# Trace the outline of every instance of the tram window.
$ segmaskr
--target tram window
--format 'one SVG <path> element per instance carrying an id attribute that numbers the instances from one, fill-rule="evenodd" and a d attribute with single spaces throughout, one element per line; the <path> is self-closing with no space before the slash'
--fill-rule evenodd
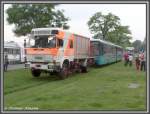
<path id="1" fill-rule="evenodd" d="M 94 52 L 92 52 L 94 56 L 99 56 L 100 52 L 99 48 L 100 50 L 99 43 L 100 42 L 93 42 L 91 43 L 92 51 Z"/>
<path id="2" fill-rule="evenodd" d="M 19 48 L 17 54 L 20 54 L 20 50 Z"/>
<path id="3" fill-rule="evenodd" d="M 11 52 L 9 51 L 11 50 L 7 49 L 8 54 Z"/>
<path id="4" fill-rule="evenodd" d="M 13 54 L 13 49 L 11 49 L 11 54 Z"/>
<path id="5" fill-rule="evenodd" d="M 8 53 L 8 48 L 6 48 L 6 52 Z"/>
<path id="6" fill-rule="evenodd" d="M 7 49 L 7 51 L 10 55 L 10 49 Z"/>
<path id="7" fill-rule="evenodd" d="M 13 52 L 13 54 L 16 54 L 16 49 L 14 49 Z"/>
<path id="8" fill-rule="evenodd" d="M 99 51 L 100 55 L 103 55 L 104 54 L 103 45 L 101 42 L 99 45 Z"/>
<path id="9" fill-rule="evenodd" d="M 17 54 L 18 50 L 15 50 L 15 54 Z"/>
<path id="10" fill-rule="evenodd" d="M 12 53 L 13 55 L 15 50 L 13 49 L 12 49 Z"/>
<path id="11" fill-rule="evenodd" d="M 14 50 L 12 48 L 11 53 L 14 54 Z"/>
<path id="12" fill-rule="evenodd" d="M 104 43 L 103 45 L 103 53 L 104 55 L 107 51 L 107 47 Z"/>
<path id="13" fill-rule="evenodd" d="M 7 48 L 4 48 L 4 52 L 7 52 Z"/>
<path id="14" fill-rule="evenodd" d="M 12 54 L 15 54 L 15 49 L 12 49 Z"/>
<path id="15" fill-rule="evenodd" d="M 8 49 L 8 53 L 10 54 L 10 49 Z"/>
<path id="16" fill-rule="evenodd" d="M 12 54 L 12 49 L 9 49 L 8 53 L 11 54 Z"/>
<path id="17" fill-rule="evenodd" d="M 15 54 L 18 54 L 18 49 L 16 49 L 15 52 Z"/>

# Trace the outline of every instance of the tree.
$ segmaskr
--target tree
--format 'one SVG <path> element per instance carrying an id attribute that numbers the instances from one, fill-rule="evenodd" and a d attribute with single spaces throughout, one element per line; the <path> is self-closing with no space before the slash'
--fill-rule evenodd
<path id="1" fill-rule="evenodd" d="M 142 43 L 143 42 L 139 40 L 135 40 L 132 44 L 132 45 L 135 49 L 135 52 L 137 52 L 141 51 Z"/>
<path id="2" fill-rule="evenodd" d="M 132 37 L 130 36 L 131 32 L 132 31 L 130 31 L 128 26 L 122 26 L 120 22 L 120 18 L 119 17 L 114 15 L 115 14 L 110 13 L 106 15 L 104 15 L 100 12 L 98 12 L 92 16 L 89 20 L 88 23 L 87 23 L 92 34 L 94 34 L 93 38 L 98 38 L 113 42 L 117 44 L 123 45 L 124 46 L 128 46 L 130 45 L 130 41 L 129 41 Z"/>
<path id="3" fill-rule="evenodd" d="M 51 27 L 53 25 L 57 27 L 58 27 L 59 24 L 59 27 L 64 25 L 65 27 L 63 28 L 67 29 L 70 27 L 67 24 L 68 18 L 64 16 L 63 11 L 57 10 L 56 12 L 54 7 L 59 4 L 13 4 L 11 8 L 7 9 L 7 12 L 8 16 L 7 20 L 9 24 L 14 24 L 15 26 L 14 33 L 18 36 L 25 36 L 30 33 L 32 28 L 47 27 Z"/>
<path id="4" fill-rule="evenodd" d="M 141 50 L 146 50 L 146 38 L 145 36 L 144 40 L 141 45 Z"/>
<path id="5" fill-rule="evenodd" d="M 94 36 L 103 36 L 103 39 L 107 39 L 106 36 L 107 38 L 107 33 L 113 31 L 115 28 L 116 27 L 118 26 L 120 22 L 118 21 L 120 20 L 119 17 L 116 16 L 110 13 L 107 15 L 102 15 L 102 13 L 100 12 L 97 13 L 93 15 L 95 16 L 92 16 L 88 22 L 88 25 L 91 32 L 94 33 Z"/>
<path id="6" fill-rule="evenodd" d="M 56 11 L 56 13 L 54 15 L 54 20 L 53 18 L 52 23 L 57 27 L 63 27 L 65 29 L 69 29 L 69 27 L 66 22 L 68 21 L 68 18 L 65 17 L 63 13 L 65 11 L 63 10 L 59 11 L 61 10 Z"/>
<path id="7" fill-rule="evenodd" d="M 122 25 L 115 27 L 116 28 L 112 31 L 107 33 L 109 34 L 106 36 L 108 36 L 108 40 L 115 43 L 119 45 L 125 46 L 125 47 L 130 45 L 130 41 L 128 41 L 132 39 L 132 37 L 130 35 L 131 33 L 129 29 L 128 28 L 130 27 L 126 26 L 120 26 Z"/>

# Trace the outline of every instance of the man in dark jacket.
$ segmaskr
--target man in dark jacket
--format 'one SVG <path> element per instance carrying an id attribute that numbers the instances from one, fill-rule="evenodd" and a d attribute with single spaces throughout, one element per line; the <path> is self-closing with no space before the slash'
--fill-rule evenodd
<path id="1" fill-rule="evenodd" d="M 8 55 L 5 55 L 4 60 L 4 71 L 7 71 L 8 66 L 9 62 L 8 59 Z"/>

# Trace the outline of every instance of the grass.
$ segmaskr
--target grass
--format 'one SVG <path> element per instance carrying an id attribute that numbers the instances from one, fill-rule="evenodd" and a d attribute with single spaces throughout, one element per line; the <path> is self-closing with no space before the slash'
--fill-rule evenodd
<path id="1" fill-rule="evenodd" d="M 139 72 L 135 70 L 135 66 L 129 67 L 124 67 L 122 62 L 117 63 L 113 64 L 103 67 L 95 68 L 90 68 L 89 73 L 74 74 L 68 78 L 64 80 L 60 80 L 55 76 L 49 76 L 48 74 L 44 74 L 37 78 L 31 76 L 30 70 L 26 69 L 17 70 L 9 71 L 4 74 L 4 108 L 10 110 L 9 107 L 16 107 L 25 109 L 27 107 L 34 108 L 35 106 L 39 110 L 109 110 L 135 110 L 146 111 L 146 73 L 139 71 Z M 127 87 L 132 83 L 140 84 L 138 88 L 131 88 Z"/>

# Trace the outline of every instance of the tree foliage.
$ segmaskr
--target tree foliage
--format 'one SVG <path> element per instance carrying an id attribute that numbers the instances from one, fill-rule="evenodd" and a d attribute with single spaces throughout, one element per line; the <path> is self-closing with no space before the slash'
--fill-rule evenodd
<path id="1" fill-rule="evenodd" d="M 140 47 L 144 50 L 146 50 L 146 38 L 145 36 L 143 43 L 142 41 L 142 46 Z"/>
<path id="2" fill-rule="evenodd" d="M 132 45 L 135 49 L 135 50 L 137 53 L 141 51 L 146 50 L 146 37 L 143 42 L 140 40 L 135 40 L 132 44 Z"/>
<path id="3" fill-rule="evenodd" d="M 108 40 L 115 43 L 119 45 L 122 45 L 123 47 L 130 46 L 131 45 L 130 40 L 133 38 L 128 34 L 131 34 L 130 30 L 128 28 L 130 27 L 126 26 L 120 26 L 122 25 L 115 27 L 115 29 L 113 31 L 109 32 L 108 33 L 107 38 L 108 36 Z"/>
<path id="4" fill-rule="evenodd" d="M 67 24 L 68 18 L 64 16 L 63 11 L 59 10 L 55 11 L 55 6 L 59 4 L 13 4 L 7 11 L 8 16 L 7 20 L 9 24 L 14 24 L 15 26 L 14 33 L 18 36 L 24 36 L 28 34 L 31 30 L 32 28 L 47 27 L 51 27 L 53 25 L 57 27 L 65 26 L 64 27 L 64 29 L 69 29 L 69 26 Z"/>
<path id="5" fill-rule="evenodd" d="M 138 40 L 135 40 L 132 44 L 132 45 L 135 49 L 136 52 L 140 52 L 141 51 L 142 41 Z"/>
<path id="6" fill-rule="evenodd" d="M 89 20 L 88 23 L 87 23 L 92 34 L 94 34 L 93 38 L 98 38 L 110 41 L 123 46 L 129 46 L 131 44 L 129 40 L 133 37 L 130 36 L 131 33 L 128 26 L 122 26 L 120 22 L 120 18 L 117 16 L 111 13 L 107 14 L 108 15 L 104 15 L 100 12 L 95 13 Z"/>

